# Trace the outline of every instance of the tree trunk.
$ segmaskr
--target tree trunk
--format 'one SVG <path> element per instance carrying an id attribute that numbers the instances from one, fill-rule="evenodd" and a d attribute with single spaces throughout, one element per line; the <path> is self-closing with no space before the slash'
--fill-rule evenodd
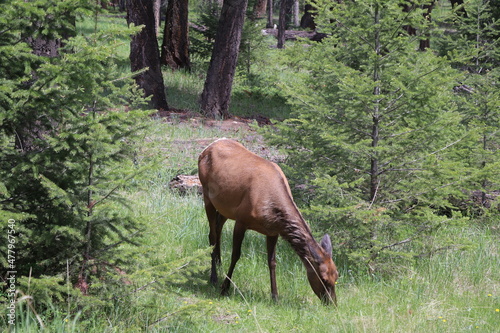
<path id="1" fill-rule="evenodd" d="M 379 171 L 379 159 L 376 150 L 379 145 L 380 135 L 379 133 L 380 129 L 380 120 L 381 120 L 379 99 L 377 98 L 372 111 L 372 129 L 371 140 L 372 138 L 371 146 L 373 149 L 371 156 L 370 177 L 370 202 L 374 204 L 380 184 Z M 373 78 L 375 85 L 373 93 L 376 97 L 381 95 L 381 89 L 379 84 L 380 78 L 380 69 L 377 64 L 374 69 Z M 382 48 L 380 38 L 380 31 L 376 29 L 375 40 L 375 53 L 380 57 Z M 380 23 L 380 13 L 378 5 L 375 6 L 374 24 L 378 26 Z"/>
<path id="2" fill-rule="evenodd" d="M 268 0 L 256 0 L 256 1 L 253 8 L 253 19 L 261 19 L 265 17 L 267 8 Z"/>
<path id="3" fill-rule="evenodd" d="M 153 108 L 160 110 L 168 110 L 168 105 L 166 99 L 165 89 L 160 64 L 160 58 L 157 40 L 154 27 L 155 23 L 153 7 L 153 3 L 149 0 L 129 0 L 127 4 L 127 21 L 129 25 L 133 23 L 135 26 L 144 25 L 146 26 L 137 34 L 132 37 L 130 48 L 130 54 L 131 68 L 133 72 L 147 68 L 146 70 L 135 77 L 136 82 L 144 91 L 146 96 L 152 96 L 151 103 Z"/>
<path id="4" fill-rule="evenodd" d="M 36 37 L 30 36 L 23 36 L 23 40 L 31 47 L 33 55 L 52 58 L 59 57 L 59 49 L 64 46 L 64 40 L 76 36 L 76 18 L 73 12 L 67 12 L 59 13 L 58 16 L 63 16 L 68 25 L 58 27 L 57 32 L 61 38 L 41 36 Z M 24 152 L 36 151 L 41 148 L 34 143 L 38 140 L 44 140 L 45 135 L 54 128 L 58 128 L 55 119 L 49 119 L 48 124 L 37 119 L 28 117 L 21 126 L 16 128 L 15 146 L 17 150 Z M 37 27 L 37 30 L 41 30 L 44 24 L 40 22 L 32 22 L 33 25 Z M 33 82 L 24 82 L 25 85 L 30 85 L 38 78 L 33 71 Z"/>
<path id="5" fill-rule="evenodd" d="M 464 6 L 463 8 L 464 1 L 462 0 L 450 0 L 453 10 L 454 9 L 458 6 L 462 6 L 456 11 L 457 13 L 457 14 L 465 18 L 469 17 L 468 16 Z"/>
<path id="6" fill-rule="evenodd" d="M 156 36 L 158 36 L 160 27 L 161 11 L 161 0 L 153 0 L 153 9 L 155 20 L 155 32 Z"/>
<path id="7" fill-rule="evenodd" d="M 120 12 L 124 12 L 126 11 L 127 1 L 128 0 L 119 0 L 118 2 L 119 6 L 119 10 Z"/>
<path id="8" fill-rule="evenodd" d="M 66 11 L 68 12 L 59 13 L 58 17 L 62 16 L 67 23 L 66 25 L 55 28 L 60 37 L 59 39 L 54 36 L 48 37 L 41 35 L 36 37 L 30 36 L 26 36 L 24 39 L 28 45 L 32 48 L 34 54 L 38 56 L 44 56 L 52 58 L 59 56 L 59 49 L 65 45 L 63 40 L 76 36 L 76 17 L 73 12 Z M 43 22 L 32 22 L 38 31 L 43 30 Z M 52 14 L 46 17 L 54 20 L 54 15 Z"/>
<path id="9" fill-rule="evenodd" d="M 59 50 L 62 45 L 62 39 L 48 39 L 41 37 L 34 38 L 29 36 L 26 41 L 33 51 L 33 54 L 40 56 L 44 56 L 52 58 L 59 56 Z"/>
<path id="10" fill-rule="evenodd" d="M 314 31 L 316 28 L 316 22 L 315 24 L 313 13 L 315 13 L 317 9 L 310 4 L 306 4 L 304 8 L 304 12 L 300 22 L 300 27 L 304 29 L 310 29 Z"/>
<path id="11" fill-rule="evenodd" d="M 417 6 L 411 2 L 408 3 L 403 6 L 403 12 L 410 12 L 418 8 L 424 9 L 422 14 L 430 23 L 431 19 L 431 15 L 435 2 L 433 1 L 425 5 Z M 420 40 L 419 47 L 419 51 L 424 51 L 430 47 L 430 38 L 428 34 L 426 34 L 426 38 Z M 417 29 L 409 25 L 406 25 L 402 28 L 407 31 L 409 35 L 417 35 Z M 453 5 L 454 1 L 450 1 Z"/>
<path id="12" fill-rule="evenodd" d="M 226 118 L 230 117 L 229 108 L 233 79 L 234 77 L 244 21 L 247 4 L 247 0 L 225 0 L 222 9 L 211 59 L 203 91 L 201 97 L 201 109 L 203 114 L 208 117 L 215 118 Z"/>
<path id="13" fill-rule="evenodd" d="M 174 70 L 181 68 L 190 68 L 188 26 L 188 0 L 171 0 L 168 3 L 162 48 L 161 59 L 161 63 L 168 66 Z"/>
<path id="14" fill-rule="evenodd" d="M 267 21 L 266 28 L 274 28 L 273 17 L 273 0 L 267 0 Z"/>
<path id="15" fill-rule="evenodd" d="M 300 25 L 300 9 L 299 0 L 294 0 L 293 5 L 293 24 L 296 28 L 297 27 Z"/>
<path id="16" fill-rule="evenodd" d="M 288 26 L 289 19 L 293 2 L 293 0 L 282 0 L 280 5 L 280 9 L 278 27 L 278 37 L 277 47 L 279 48 L 283 48 L 285 43 L 285 32 Z"/>

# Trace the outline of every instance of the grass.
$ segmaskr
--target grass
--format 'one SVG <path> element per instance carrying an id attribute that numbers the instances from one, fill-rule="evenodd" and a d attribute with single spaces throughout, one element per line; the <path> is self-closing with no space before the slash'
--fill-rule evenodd
<path id="1" fill-rule="evenodd" d="M 182 70 L 178 71 L 171 71 L 164 68 L 163 75 L 167 92 L 167 97 L 169 106 L 182 110 L 199 111 L 199 104 L 198 99 L 203 89 L 203 82 L 198 75 L 187 72 Z"/>
<path id="2" fill-rule="evenodd" d="M 153 168 L 143 177 L 141 190 L 128 193 L 135 205 L 134 212 L 143 222 L 144 233 L 139 247 L 123 245 L 122 249 L 136 258 L 136 266 L 123 267 L 129 274 L 133 286 L 123 286 L 115 292 L 122 295 L 110 306 L 93 312 L 87 309 L 68 315 L 62 310 L 41 314 L 47 331 L 62 332 L 235 332 L 464 332 L 468 331 L 493 332 L 498 329 L 500 322 L 499 230 L 494 227 L 473 226 L 466 228 L 440 230 L 451 238 L 466 235 L 477 247 L 466 252 L 448 251 L 428 259 L 422 259 L 400 276 L 382 279 L 342 270 L 337 289 L 339 304 L 337 308 L 323 306 L 310 289 L 301 262 L 285 241 L 279 240 L 277 252 L 277 273 L 280 302 L 271 302 L 264 236 L 248 231 L 243 246 L 243 254 L 233 276 L 235 287 L 229 297 L 220 297 L 218 289 L 208 284 L 209 268 L 208 226 L 200 197 L 194 194 L 181 195 L 168 188 L 168 182 L 180 170 L 195 170 L 197 156 L 207 141 L 229 134 L 242 141 L 249 137 L 249 132 L 225 132 L 188 122 L 168 123 L 161 120 L 153 120 L 145 141 L 145 151 L 163 153 L 166 160 Z M 37 332 L 39 326 L 31 311 L 21 306 L 18 310 L 18 332 Z M 223 265 L 219 272 L 220 278 L 226 271 L 230 261 L 232 222 L 228 222 L 224 229 L 222 249 Z"/>
<path id="3" fill-rule="evenodd" d="M 243 245 L 243 254 L 233 277 L 235 287 L 230 297 L 220 297 L 217 288 L 208 285 L 208 267 L 199 276 L 193 276 L 184 283 L 166 288 L 158 300 L 155 290 L 144 291 L 142 297 L 142 315 L 150 312 L 145 308 L 156 308 L 147 330 L 153 332 L 179 331 L 184 332 L 240 331 L 246 332 L 456 332 L 473 330 L 487 332 L 494 331 L 500 323 L 500 314 L 496 311 L 500 306 L 500 278 L 497 273 L 500 266 L 498 243 L 498 230 L 493 228 L 472 227 L 464 229 L 448 229 L 439 231 L 452 238 L 467 235 L 477 247 L 467 252 L 450 251 L 428 259 L 423 259 L 401 276 L 390 279 L 376 279 L 364 274 L 356 275 L 348 271 L 343 271 L 338 286 L 339 308 L 322 306 L 309 287 L 302 264 L 288 245 L 282 239 L 278 244 L 277 256 L 278 264 L 277 271 L 280 300 L 276 305 L 270 300 L 264 237 L 254 232 L 248 232 Z M 181 196 L 165 188 L 169 177 L 162 177 L 136 200 L 144 204 L 137 214 L 156 217 L 156 222 L 150 224 L 147 242 L 154 253 L 150 259 L 155 264 L 187 257 L 199 249 L 206 249 L 208 244 L 208 227 L 200 198 L 195 195 Z M 218 273 L 221 277 L 227 269 L 230 257 L 232 222 L 225 226 L 223 238 L 223 266 Z M 186 140 L 185 124 L 174 130 L 168 124 L 157 124 L 159 134 L 175 131 Z M 191 165 L 202 147 L 197 147 L 195 157 L 188 152 L 180 152 L 173 159 Z M 200 127 L 190 141 L 228 133 L 205 132 Z M 147 317 L 138 322 L 144 329 Z M 245 135 L 240 134 L 236 139 L 245 140 Z M 204 259 L 208 265 L 208 254 Z"/>

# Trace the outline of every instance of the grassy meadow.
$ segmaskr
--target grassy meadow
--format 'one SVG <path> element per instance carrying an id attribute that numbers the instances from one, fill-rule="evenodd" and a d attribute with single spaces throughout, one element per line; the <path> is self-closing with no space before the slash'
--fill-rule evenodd
<path id="1" fill-rule="evenodd" d="M 209 255 L 205 252 L 196 264 L 205 265 L 205 269 L 190 275 L 180 283 L 166 283 L 163 287 L 150 286 L 134 294 L 131 298 L 132 304 L 117 304 L 117 313 L 105 325 L 109 331 L 121 331 L 128 327 L 155 332 L 218 332 L 222 331 L 261 332 L 459 332 L 467 331 L 494 332 L 500 325 L 500 276 L 497 271 L 500 267 L 498 228 L 476 226 L 465 229 L 442 229 L 451 238 L 466 235 L 475 246 L 465 252 L 451 251 L 442 253 L 429 259 L 421 259 L 399 276 L 389 279 L 378 279 L 361 272 L 356 273 L 343 269 L 337 288 L 339 303 L 337 308 L 323 306 L 310 289 L 302 264 L 286 242 L 279 240 L 277 252 L 277 273 L 280 301 L 276 304 L 271 301 L 265 249 L 265 237 L 251 231 L 247 233 L 243 246 L 243 253 L 233 277 L 235 287 L 230 297 L 221 297 L 217 289 L 208 284 Z M 222 136 L 232 137 L 245 143 L 257 152 L 262 151 L 262 143 L 256 139 L 256 133 L 251 129 L 223 131 L 189 123 L 171 124 L 155 121 L 151 139 L 162 147 L 168 156 L 163 166 L 151 173 L 148 190 L 133 194 L 138 205 L 136 213 L 148 220 L 143 246 L 129 250 L 145 252 L 149 262 L 142 263 L 143 268 L 170 262 L 179 261 L 177 275 L 188 269 L 190 262 L 183 262 L 182 258 L 188 258 L 201 249 L 208 250 L 208 227 L 201 200 L 196 194 L 184 196 L 169 190 L 167 184 L 180 167 L 187 171 L 196 169 L 196 158 L 206 142 Z M 231 250 L 232 223 L 227 223 L 223 237 L 223 264 L 218 276 L 222 277 L 228 268 Z"/>
<path id="2" fill-rule="evenodd" d="M 256 125 L 226 122 L 208 122 L 196 116 L 196 99 L 203 87 L 203 78 L 198 71 L 173 73 L 165 69 L 168 104 L 179 110 L 191 110 L 194 116 L 181 119 L 176 117 L 151 119 L 140 156 L 159 156 L 161 160 L 136 180 L 137 184 L 125 193 L 132 203 L 131 208 L 142 224 L 142 234 L 137 240 L 138 246 L 122 244 L 120 251 L 134 258 L 132 266 L 120 267 L 126 274 L 125 282 L 114 287 L 96 286 L 114 297 L 106 299 L 111 305 L 96 308 L 83 307 L 78 311 L 69 313 L 58 303 L 43 312 L 37 310 L 37 299 L 32 299 L 33 308 L 29 308 L 26 302 L 20 302 L 16 332 L 38 332 L 43 324 L 44 332 L 423 332 L 500 332 L 500 229 L 497 221 L 466 227 L 448 227 L 438 230 L 450 238 L 467 236 L 473 245 L 466 251 L 446 250 L 428 258 L 421 258 L 392 278 L 380 278 L 364 272 L 353 272 L 347 267 L 340 267 L 340 276 L 337 287 L 338 306 L 323 306 L 311 290 L 302 264 L 289 245 L 280 238 L 277 250 L 277 280 L 280 299 L 276 304 L 271 299 L 264 236 L 249 230 L 243 243 L 242 256 L 233 275 L 234 287 L 229 297 L 220 297 L 219 290 L 208 283 L 210 259 L 208 241 L 208 225 L 200 196 L 195 193 L 181 194 L 169 188 L 170 179 L 179 174 L 195 174 L 197 170 L 197 157 L 207 144 L 220 137 L 235 138 L 254 151 L 267 157 L 280 154 L 262 140 Z M 277 96 L 258 93 L 245 93 L 245 86 L 237 80 L 231 112 L 244 117 L 251 110 L 260 110 L 263 115 L 280 118 L 285 116 L 289 108 Z M 224 228 L 222 248 L 222 266 L 219 272 L 220 279 L 229 267 L 233 221 L 229 221 Z M 309 221 L 317 239 L 320 235 L 313 222 Z M 119 52 L 127 53 L 127 45 L 122 43 Z M 72 300 L 68 298 L 66 306 L 70 309 Z"/>
<path id="3" fill-rule="evenodd" d="M 265 248 L 265 237 L 251 231 L 247 233 L 243 246 L 243 253 L 233 276 L 234 287 L 229 297 L 219 296 L 219 290 L 208 283 L 209 267 L 208 227 L 201 199 L 196 193 L 182 195 L 170 189 L 167 184 L 177 173 L 195 173 L 197 156 L 208 142 L 222 136 L 231 137 L 243 142 L 257 152 L 265 150 L 262 142 L 252 128 L 221 129 L 222 123 L 216 123 L 211 127 L 194 120 L 168 122 L 163 119 L 151 120 L 151 125 L 145 137 L 144 154 L 160 154 L 166 158 L 141 177 L 139 189 L 127 194 L 134 204 L 133 209 L 144 225 L 139 247 L 124 244 L 121 250 L 135 258 L 135 265 L 121 268 L 127 272 L 129 285 L 106 292 L 116 293 L 112 307 L 94 312 L 90 307 L 69 315 L 55 306 L 53 310 L 39 315 L 48 332 L 329 332 L 496 332 L 500 326 L 500 280 L 499 231 L 497 227 L 477 226 L 466 228 L 440 230 L 451 238 L 466 235 L 474 245 L 470 250 L 462 252 L 450 250 L 426 259 L 420 259 L 411 267 L 406 267 L 402 274 L 386 279 L 372 277 L 363 272 L 352 272 L 342 267 L 337 289 L 338 307 L 323 306 L 310 289 L 302 264 L 289 245 L 280 239 L 277 250 L 277 275 L 280 300 L 275 304 L 271 299 Z M 31 309 L 20 307 L 17 332 L 38 332 L 40 325 Z M 228 268 L 231 248 L 232 221 L 225 225 L 223 237 L 223 264 L 219 272 L 219 279 Z"/>

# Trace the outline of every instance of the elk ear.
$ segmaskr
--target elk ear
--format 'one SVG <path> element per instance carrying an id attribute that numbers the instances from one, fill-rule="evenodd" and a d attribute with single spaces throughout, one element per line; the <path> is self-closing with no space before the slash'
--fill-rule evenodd
<path id="1" fill-rule="evenodd" d="M 331 240 L 328 234 L 325 234 L 322 239 L 320 243 L 320 245 L 331 258 L 332 255 L 332 249 Z"/>
<path id="2" fill-rule="evenodd" d="M 313 246 L 309 245 L 308 245 L 310 253 L 312 256 L 315 262 L 321 262 L 322 260 L 322 258 L 320 254 Z"/>

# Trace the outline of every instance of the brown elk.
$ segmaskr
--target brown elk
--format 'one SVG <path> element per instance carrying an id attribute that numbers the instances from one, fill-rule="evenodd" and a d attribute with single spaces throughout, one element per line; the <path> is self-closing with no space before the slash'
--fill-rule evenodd
<path id="1" fill-rule="evenodd" d="M 278 295 L 275 272 L 276 262 L 274 253 L 279 235 L 289 242 L 304 264 L 309 282 L 315 294 L 325 303 L 336 303 L 335 284 L 338 277 L 337 269 L 332 259 L 332 250 L 330 237 L 326 234 L 319 244 L 314 240 L 307 222 L 303 218 L 293 200 L 287 180 L 279 166 L 252 153 L 239 143 L 228 139 L 219 139 L 211 144 L 200 154 L 198 163 L 200 180 L 202 184 L 204 204 L 210 227 L 209 240 L 213 249 L 210 281 L 217 285 L 217 264 L 220 264 L 220 242 L 222 228 L 227 219 L 235 220 L 232 255 L 230 267 L 222 286 L 222 294 L 228 293 L 234 268 L 241 254 L 241 246 L 246 230 L 251 229 L 267 236 L 267 251 L 270 274 L 272 299 L 277 300 Z"/>

